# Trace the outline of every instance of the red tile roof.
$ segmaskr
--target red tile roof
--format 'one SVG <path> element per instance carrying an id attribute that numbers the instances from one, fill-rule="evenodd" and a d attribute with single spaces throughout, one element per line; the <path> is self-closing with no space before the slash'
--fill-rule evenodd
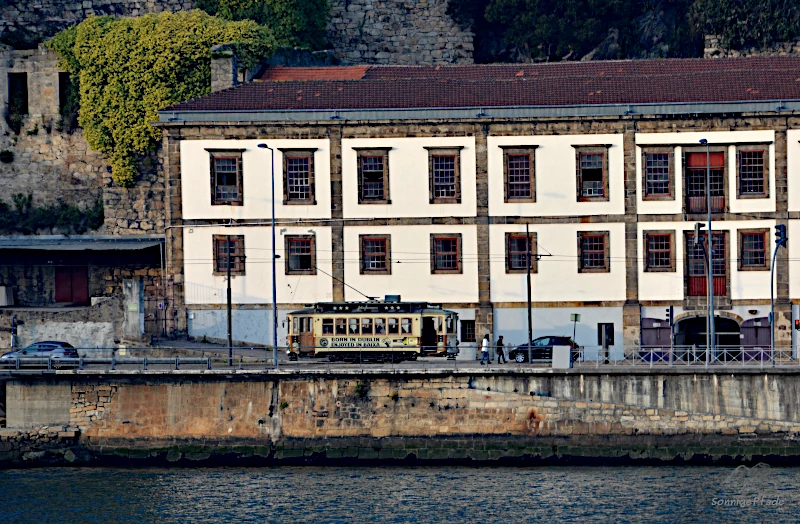
<path id="1" fill-rule="evenodd" d="M 591 105 L 614 104 L 647 104 L 685 102 L 724 102 L 778 100 L 800 100 L 800 57 L 763 58 L 574 62 L 516 65 L 323 67 L 319 68 L 273 68 L 273 73 L 265 72 L 264 79 L 171 106 L 165 110 L 182 111 L 315 110 L 432 108 Z"/>

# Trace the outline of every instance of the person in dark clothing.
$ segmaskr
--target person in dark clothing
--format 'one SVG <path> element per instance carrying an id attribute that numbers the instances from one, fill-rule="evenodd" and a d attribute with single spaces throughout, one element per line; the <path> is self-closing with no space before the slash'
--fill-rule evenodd
<path id="1" fill-rule="evenodd" d="M 504 353 L 504 347 L 503 336 L 499 336 L 499 337 L 496 343 L 497 363 L 503 363 L 507 363 Z M 502 358 L 502 362 L 501 361 Z"/>

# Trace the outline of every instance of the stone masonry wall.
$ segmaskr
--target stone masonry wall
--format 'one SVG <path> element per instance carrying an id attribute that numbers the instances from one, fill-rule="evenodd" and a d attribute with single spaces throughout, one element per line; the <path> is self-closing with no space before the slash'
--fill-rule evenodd
<path id="1" fill-rule="evenodd" d="M 387 64 L 433 64 L 437 63 L 466 64 L 473 62 L 473 33 L 462 29 L 446 13 L 449 0 L 418 0 L 408 1 L 386 0 L 334 0 L 331 4 L 331 17 L 328 28 L 328 39 L 337 57 L 347 62 Z"/>
<path id="2" fill-rule="evenodd" d="M 704 44 L 704 58 L 728 58 L 753 56 L 766 57 L 789 56 L 796 56 L 800 55 L 800 39 L 793 42 L 785 42 L 777 43 L 768 48 L 750 48 L 738 50 L 730 49 L 726 49 L 723 45 L 719 36 L 713 35 L 705 35 Z"/>

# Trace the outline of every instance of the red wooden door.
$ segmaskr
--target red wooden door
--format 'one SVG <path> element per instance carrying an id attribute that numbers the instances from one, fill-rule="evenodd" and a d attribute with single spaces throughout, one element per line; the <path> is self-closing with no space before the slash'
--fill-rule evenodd
<path id="1" fill-rule="evenodd" d="M 75 303 L 84 304 L 89 302 L 88 279 L 88 267 L 73 267 L 57 266 L 55 269 L 55 302 L 60 303 Z"/>

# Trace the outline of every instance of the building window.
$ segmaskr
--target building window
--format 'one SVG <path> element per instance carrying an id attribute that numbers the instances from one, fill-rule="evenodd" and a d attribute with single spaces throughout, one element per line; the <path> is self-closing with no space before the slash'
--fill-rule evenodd
<path id="1" fill-rule="evenodd" d="M 686 232 L 686 271 L 687 279 L 685 292 L 687 296 L 706 296 L 708 292 L 707 279 L 708 260 L 706 256 L 708 233 L 701 233 L 701 243 L 697 244 L 694 241 L 694 236 L 693 232 Z M 727 265 L 726 252 L 727 234 L 723 232 L 714 232 L 713 237 L 713 287 L 715 296 L 728 296 Z"/>
<path id="2" fill-rule="evenodd" d="M 707 177 L 710 173 L 711 212 L 723 212 L 725 208 L 725 150 L 717 148 L 716 152 L 712 149 L 709 155 L 707 151 L 688 152 L 685 157 L 686 201 L 686 213 L 708 213 Z"/>
<path id="3" fill-rule="evenodd" d="M 363 204 L 375 203 L 382 204 L 387 204 L 391 203 L 389 195 L 389 177 L 388 154 L 389 148 L 381 149 L 357 149 L 358 176 L 358 203 Z"/>
<path id="4" fill-rule="evenodd" d="M 20 73 L 8 73 L 8 112 L 12 115 L 27 115 L 29 111 L 29 99 L 28 90 L 27 73 L 22 72 Z"/>
<path id="5" fill-rule="evenodd" d="M 670 231 L 647 231 L 644 235 L 645 261 L 645 271 L 650 272 L 671 272 L 675 271 L 675 261 L 674 232 Z"/>
<path id="6" fill-rule="evenodd" d="M 211 205 L 222 205 L 239 206 L 243 205 L 243 175 L 242 150 L 207 150 L 210 154 L 211 178 Z"/>
<path id="7" fill-rule="evenodd" d="M 475 324 L 475 320 L 460 320 L 461 326 L 461 342 L 476 342 Z"/>
<path id="8" fill-rule="evenodd" d="M 534 154 L 536 146 L 530 146 L 522 147 L 517 146 L 513 147 L 503 147 L 504 165 L 504 202 L 535 202 L 535 182 L 534 178 L 535 160 Z"/>
<path id="9" fill-rule="evenodd" d="M 768 173 L 767 152 L 766 145 L 763 149 L 746 149 L 742 148 L 738 150 L 738 198 L 764 198 L 768 196 Z"/>
<path id="10" fill-rule="evenodd" d="M 461 203 L 460 171 L 460 148 L 439 148 L 427 147 L 429 160 L 429 203 Z"/>
<path id="11" fill-rule="evenodd" d="M 391 274 L 390 240 L 390 236 L 360 235 L 360 274 L 381 274 L 386 275 Z"/>
<path id="12" fill-rule="evenodd" d="M 227 274 L 229 266 L 231 275 L 245 275 L 245 262 L 244 239 L 244 235 L 213 235 L 214 257 L 214 274 L 222 275 Z"/>
<path id="13" fill-rule="evenodd" d="M 531 233 L 526 237 L 525 233 L 506 233 L 506 273 L 527 273 L 529 266 L 531 273 L 537 273 L 536 242 L 536 233 Z"/>
<path id="14" fill-rule="evenodd" d="M 767 250 L 767 238 L 769 231 L 765 229 L 761 230 L 739 230 L 739 261 L 738 268 L 743 271 L 754 270 L 769 270 L 769 260 Z"/>
<path id="15" fill-rule="evenodd" d="M 578 201 L 609 201 L 607 150 L 609 146 L 576 146 L 577 190 Z"/>
<path id="16" fill-rule="evenodd" d="M 315 149 L 293 149 L 279 148 L 283 155 L 283 204 L 290 204 L 315 205 L 314 153 Z"/>
<path id="17" fill-rule="evenodd" d="M 674 197 L 674 156 L 671 151 L 657 150 L 652 151 L 645 149 L 642 155 L 642 176 L 643 200 L 672 200 Z"/>
<path id="18" fill-rule="evenodd" d="M 578 232 L 579 266 L 579 272 L 585 273 L 592 272 L 608 272 L 610 269 L 609 252 L 609 232 Z"/>
<path id="19" fill-rule="evenodd" d="M 431 274 L 445 274 L 462 273 L 461 254 L 461 234 L 455 234 L 445 235 L 431 234 Z"/>
<path id="20" fill-rule="evenodd" d="M 287 235 L 285 238 L 285 249 L 286 257 L 285 274 L 290 275 L 316 275 L 316 260 L 315 235 Z"/>

